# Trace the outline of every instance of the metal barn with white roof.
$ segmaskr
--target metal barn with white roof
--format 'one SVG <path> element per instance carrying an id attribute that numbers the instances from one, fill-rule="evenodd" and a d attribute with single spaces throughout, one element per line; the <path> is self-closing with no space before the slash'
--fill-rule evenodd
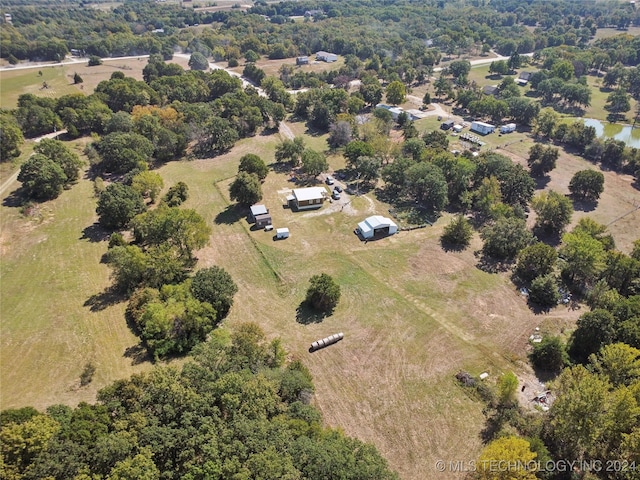
<path id="1" fill-rule="evenodd" d="M 379 215 L 373 215 L 358 224 L 358 232 L 365 240 L 383 237 L 394 234 L 399 230 L 397 224 L 390 219 Z"/>

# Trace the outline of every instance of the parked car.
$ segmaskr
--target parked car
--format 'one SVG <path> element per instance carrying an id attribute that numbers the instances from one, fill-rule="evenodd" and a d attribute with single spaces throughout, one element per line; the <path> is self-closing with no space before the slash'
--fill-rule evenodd
<path id="1" fill-rule="evenodd" d="M 332 185 L 334 184 L 334 180 L 333 177 L 329 176 L 327 176 L 325 181 L 328 185 Z"/>
<path id="2" fill-rule="evenodd" d="M 336 192 L 341 193 L 343 190 L 341 186 L 337 185 L 334 186 L 334 191 L 338 191 Z"/>
<path id="3" fill-rule="evenodd" d="M 341 198 L 340 194 L 341 193 L 336 190 L 334 190 L 332 196 L 333 199 L 335 200 L 339 200 Z"/>

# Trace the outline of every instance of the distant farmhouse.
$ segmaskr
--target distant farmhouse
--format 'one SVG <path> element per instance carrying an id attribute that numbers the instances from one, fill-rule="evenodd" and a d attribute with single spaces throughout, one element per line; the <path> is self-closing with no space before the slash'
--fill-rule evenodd
<path id="1" fill-rule="evenodd" d="M 520 73 L 518 77 L 515 81 L 515 83 L 521 86 L 525 86 L 529 81 L 532 75 L 532 72 L 530 72 L 524 71 Z"/>
<path id="2" fill-rule="evenodd" d="M 293 189 L 292 194 L 287 197 L 287 202 L 291 209 L 302 210 L 320 208 L 325 200 L 328 198 L 327 190 L 323 187 L 309 187 L 305 188 Z"/>
<path id="3" fill-rule="evenodd" d="M 331 63 L 337 61 L 338 57 L 336 54 L 323 51 L 320 51 L 316 53 L 316 60 L 319 61 L 323 61 L 329 63 Z"/>

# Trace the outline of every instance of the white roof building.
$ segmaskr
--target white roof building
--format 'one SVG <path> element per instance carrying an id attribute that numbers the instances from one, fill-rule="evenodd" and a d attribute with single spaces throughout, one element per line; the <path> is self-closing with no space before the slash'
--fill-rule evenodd
<path id="1" fill-rule="evenodd" d="M 383 236 L 391 235 L 396 233 L 398 229 L 397 224 L 390 219 L 379 215 L 373 215 L 358 224 L 358 233 L 365 239 L 379 238 Z"/>

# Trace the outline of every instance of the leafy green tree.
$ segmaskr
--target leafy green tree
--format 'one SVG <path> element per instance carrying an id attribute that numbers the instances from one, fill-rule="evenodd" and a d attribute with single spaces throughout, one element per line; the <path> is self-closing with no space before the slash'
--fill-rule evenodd
<path id="1" fill-rule="evenodd" d="M 358 181 L 360 181 L 370 185 L 375 183 L 379 177 L 382 164 L 381 160 L 378 158 L 362 156 L 357 158 L 355 162 L 352 165 L 353 171 L 356 172 Z"/>
<path id="2" fill-rule="evenodd" d="M 630 386 L 640 381 L 640 350 L 623 343 L 613 343 L 602 347 L 597 354 L 590 357 L 590 362 L 593 366 L 595 372 L 604 375 L 616 388 L 623 385 Z"/>
<path id="3" fill-rule="evenodd" d="M 239 137 L 238 131 L 234 128 L 226 118 L 214 117 L 209 120 L 205 126 L 205 132 L 206 138 L 199 144 L 199 148 L 205 151 L 212 151 L 225 152 L 232 148 Z"/>
<path id="4" fill-rule="evenodd" d="M 116 173 L 126 173 L 137 168 L 143 170 L 147 169 L 154 150 L 153 144 L 145 137 L 136 133 L 115 132 L 104 136 L 97 142 L 93 144 L 101 159 L 100 165 L 104 171 Z"/>
<path id="5" fill-rule="evenodd" d="M 615 117 L 619 116 L 621 113 L 625 113 L 631 110 L 630 95 L 624 90 L 619 88 L 610 93 L 608 97 L 604 108 L 612 114 Z"/>
<path id="6" fill-rule="evenodd" d="M 116 246 L 108 250 L 106 256 L 106 262 L 112 270 L 111 276 L 116 289 L 122 292 L 131 293 L 143 283 L 148 266 L 148 258 L 140 248 L 134 245 L 126 245 L 124 246 Z"/>
<path id="7" fill-rule="evenodd" d="M 171 187 L 169 189 L 163 198 L 163 201 L 170 207 L 175 207 L 180 205 L 188 199 L 188 185 L 185 183 L 180 181 Z"/>
<path id="8" fill-rule="evenodd" d="M 530 149 L 529 152 L 528 164 L 531 170 L 531 173 L 535 176 L 541 176 L 547 174 L 555 168 L 557 160 L 559 156 L 559 149 L 552 147 L 544 147 L 536 142 Z"/>
<path id="9" fill-rule="evenodd" d="M 570 180 L 569 189 L 571 194 L 577 198 L 590 201 L 594 201 L 598 200 L 600 195 L 604 190 L 604 181 L 605 181 L 603 173 L 592 169 L 577 171 Z"/>
<path id="10" fill-rule="evenodd" d="M 430 132 L 425 132 L 422 138 L 423 142 L 427 147 L 431 147 L 436 149 L 447 150 L 449 147 L 449 140 L 446 133 L 440 130 L 434 130 Z"/>
<path id="11" fill-rule="evenodd" d="M 17 179 L 22 182 L 22 186 L 26 194 L 30 197 L 38 199 L 47 200 L 53 199 L 62 193 L 64 187 L 67 182 L 67 178 L 62 168 L 56 162 L 41 154 L 34 154 L 26 162 L 22 164 Z"/>
<path id="12" fill-rule="evenodd" d="M 158 195 L 162 189 L 164 184 L 161 176 L 157 173 L 149 171 L 143 171 L 134 176 L 131 181 L 131 187 L 141 195 L 150 199 L 151 203 L 155 203 Z"/>
<path id="13" fill-rule="evenodd" d="M 331 148 L 338 148 L 347 145 L 351 140 L 352 142 L 353 135 L 351 123 L 347 121 L 338 121 L 330 125 L 329 132 L 329 137 L 327 140 Z"/>
<path id="14" fill-rule="evenodd" d="M 118 183 L 112 183 L 99 195 L 96 211 L 99 217 L 100 224 L 105 228 L 114 230 L 125 228 L 134 217 L 146 209 L 142 195 L 131 187 Z"/>
<path id="15" fill-rule="evenodd" d="M 526 229 L 526 222 L 518 218 L 513 217 L 509 218 L 499 218 L 494 224 L 487 227 L 481 231 L 481 236 L 484 241 L 483 249 L 482 250 L 484 254 L 500 260 L 511 260 L 517 256 L 520 251 L 532 243 L 533 237 L 530 232 Z"/>
<path id="16" fill-rule="evenodd" d="M 325 156 L 321 153 L 311 149 L 305 149 L 302 155 L 301 159 L 302 167 L 302 171 L 307 175 L 314 177 L 327 170 L 328 170 L 329 166 Z"/>
<path id="17" fill-rule="evenodd" d="M 180 209 L 176 207 L 171 207 L 161 204 L 158 208 L 137 215 L 130 223 L 135 240 L 139 245 L 156 246 L 167 244 L 176 248 L 179 256 L 190 261 L 193 257 L 193 251 L 205 246 L 208 242 L 211 230 L 204 219 L 193 209 Z"/>
<path id="18" fill-rule="evenodd" d="M 148 449 L 143 449 L 143 452 L 116 463 L 109 473 L 108 478 L 111 480 L 160 480 L 160 472 L 156 466 L 152 459 L 152 452 Z"/>
<path id="19" fill-rule="evenodd" d="M 140 105 L 144 106 L 149 105 L 155 105 L 159 103 L 160 99 L 156 91 L 143 81 L 125 76 L 119 71 L 113 73 L 109 80 L 104 80 L 97 85 L 94 94 L 110 107 L 113 112 L 124 110 L 124 111 L 131 112 L 135 106 Z"/>
<path id="20" fill-rule="evenodd" d="M 578 221 L 577 225 L 573 228 L 572 233 L 583 233 L 588 235 L 602 244 L 603 248 L 607 251 L 612 251 L 615 247 L 615 242 L 611 234 L 607 232 L 607 227 L 594 221 L 591 217 L 583 217 Z"/>
<path id="21" fill-rule="evenodd" d="M 206 302 L 212 305 L 216 312 L 216 318 L 219 321 L 226 317 L 233 303 L 233 296 L 237 293 L 238 289 L 230 274 L 223 268 L 216 266 L 205 268 L 197 271 L 192 280 L 191 285 L 191 291 L 194 297 L 202 302 Z"/>
<path id="22" fill-rule="evenodd" d="M 192 70 L 196 70 L 205 71 L 209 69 L 209 64 L 208 60 L 206 56 L 199 52 L 193 52 L 190 57 L 188 65 Z"/>
<path id="23" fill-rule="evenodd" d="M 553 272 L 558 256 L 556 250 L 552 247 L 542 242 L 537 242 L 526 247 L 519 252 L 518 259 L 514 272 L 523 280 L 530 281 L 537 277 L 545 276 Z"/>
<path id="24" fill-rule="evenodd" d="M 555 390 L 556 398 L 552 405 L 549 413 L 552 430 L 552 437 L 557 453 L 560 457 L 570 461 L 587 458 L 595 458 L 600 435 L 606 421 L 610 385 L 602 376 L 591 374 L 583 365 L 565 369 L 558 379 Z"/>
<path id="25" fill-rule="evenodd" d="M 83 82 L 83 80 L 81 76 L 76 72 L 75 72 L 73 76 L 73 80 L 74 84 L 82 84 Z"/>
<path id="26" fill-rule="evenodd" d="M 373 106 L 377 105 L 382 99 L 383 94 L 383 90 L 379 83 L 378 84 L 376 79 L 376 83 L 364 83 L 360 86 L 359 91 L 362 96 L 367 105 Z"/>
<path id="27" fill-rule="evenodd" d="M 386 98 L 389 103 L 393 105 L 398 105 L 403 103 L 406 99 L 406 90 L 405 86 L 402 82 L 398 81 L 393 81 L 387 86 L 386 91 Z"/>
<path id="28" fill-rule="evenodd" d="M 88 62 L 88 66 L 90 67 L 93 66 L 97 66 L 102 65 L 103 61 L 102 60 L 99 56 L 95 55 L 91 55 L 89 58 Z"/>
<path id="29" fill-rule="evenodd" d="M 359 157 L 371 157 L 375 156 L 375 152 L 373 147 L 370 143 L 360 140 L 353 140 L 346 145 L 343 155 L 347 161 L 347 164 L 353 168 L 353 166 Z"/>
<path id="30" fill-rule="evenodd" d="M 453 245 L 465 248 L 469 245 L 473 234 L 473 230 L 469 221 L 463 215 L 458 215 L 445 227 L 440 241 L 445 244 Z"/>
<path id="31" fill-rule="evenodd" d="M 324 273 L 312 276 L 310 280 L 310 285 L 307 291 L 306 298 L 306 302 L 317 309 L 326 312 L 330 312 L 334 310 L 338 303 L 341 295 L 340 287 L 333 279 L 330 275 Z"/>
<path id="32" fill-rule="evenodd" d="M 549 336 L 545 336 L 540 343 L 533 344 L 533 349 L 530 355 L 531 363 L 538 369 L 549 372 L 558 373 L 565 367 L 569 365 L 569 358 L 564 344 L 559 337 Z"/>
<path id="33" fill-rule="evenodd" d="M 557 281 L 554 275 L 550 274 L 536 277 L 531 283 L 529 290 L 529 297 L 530 301 L 542 307 L 549 308 L 554 306 L 558 303 L 560 296 L 558 289 Z"/>
<path id="34" fill-rule="evenodd" d="M 305 150 L 305 143 L 303 137 L 295 137 L 293 140 L 285 139 L 281 144 L 277 145 L 275 155 L 276 161 L 280 162 L 291 161 L 295 167 L 299 164 L 302 155 Z"/>
<path id="35" fill-rule="evenodd" d="M 474 206 L 481 214 L 487 217 L 493 217 L 497 207 L 501 202 L 502 198 L 500 185 L 495 176 L 484 177 L 479 187 L 474 193 Z"/>
<path id="36" fill-rule="evenodd" d="M 12 158 L 18 157 L 20 154 L 20 148 L 24 142 L 24 138 L 21 130 L 14 116 L 9 114 L 1 113 L 0 116 L 0 161 L 4 162 Z"/>
<path id="37" fill-rule="evenodd" d="M 61 141 L 53 139 L 42 139 L 34 148 L 34 152 L 41 154 L 54 161 L 61 167 L 67 178 L 67 184 L 74 182 L 79 178 L 79 169 L 82 163 L 77 154 L 72 151 Z"/>
<path id="38" fill-rule="evenodd" d="M 513 372 L 508 372 L 503 374 L 498 383 L 498 396 L 500 404 L 505 406 L 513 404 L 516 400 L 516 395 L 518 384 L 518 380 L 516 376 Z"/>
<path id="39" fill-rule="evenodd" d="M 580 231 L 575 231 L 563 235 L 562 240 L 562 245 L 559 252 L 564 264 L 562 270 L 563 277 L 569 280 L 570 283 L 580 285 L 587 285 L 591 284 L 605 267 L 605 251 L 601 242 L 591 236 L 587 233 Z"/>
<path id="40" fill-rule="evenodd" d="M 572 203 L 567 197 L 552 190 L 548 192 L 542 192 L 531 200 L 532 209 L 537 213 L 536 227 L 552 233 L 562 233 L 565 227 L 570 223 L 573 212 Z"/>
<path id="41" fill-rule="evenodd" d="M 54 439 L 61 427 L 57 421 L 49 416 L 38 414 L 23 422 L 3 422 L 0 432 L 0 441 L 2 445 L 2 466 L 3 478 L 18 479 L 24 478 L 27 468 L 41 452 L 46 451 L 49 442 Z"/>
<path id="42" fill-rule="evenodd" d="M 240 163 L 238 168 L 239 172 L 242 171 L 251 174 L 256 174 L 261 181 L 265 179 L 268 173 L 269 169 L 263 159 L 257 155 L 253 154 L 247 154 L 240 158 Z"/>
<path id="43" fill-rule="evenodd" d="M 598 352 L 602 346 L 607 345 L 613 342 L 615 338 L 615 319 L 609 311 L 602 309 L 596 309 L 582 315 L 578 320 L 576 330 L 572 333 L 570 342 L 569 353 L 572 358 L 578 362 L 586 363 L 590 355 Z"/>
<path id="44" fill-rule="evenodd" d="M 448 188 L 446 180 L 441 170 L 437 165 L 426 162 L 419 162 L 409 167 L 405 174 L 405 190 L 409 196 L 428 208 L 434 211 L 440 211 L 447 205 L 448 199 Z"/>
<path id="45" fill-rule="evenodd" d="M 558 123 L 559 119 L 559 114 L 550 108 L 546 108 L 541 110 L 536 119 L 534 123 L 534 131 L 536 135 L 541 135 L 547 138 L 551 136 Z"/>
<path id="46" fill-rule="evenodd" d="M 254 63 L 258 61 L 260 59 L 260 55 L 254 51 L 253 50 L 249 50 L 244 53 L 245 59 L 246 61 L 250 63 Z"/>
<path id="47" fill-rule="evenodd" d="M 499 438 L 491 442 L 483 449 L 477 462 L 478 467 L 478 478 L 485 480 L 533 480 L 537 479 L 535 463 L 536 453 L 531 451 L 529 442 L 522 438 L 512 436 Z M 505 465 L 506 468 L 496 468 L 496 465 Z M 530 468 L 523 468 L 523 466 L 533 466 Z"/>
<path id="48" fill-rule="evenodd" d="M 236 200 L 240 204 L 246 206 L 252 205 L 262 199 L 262 193 L 259 179 L 257 175 L 244 172 L 240 172 L 230 186 L 230 196 L 232 200 Z"/>

